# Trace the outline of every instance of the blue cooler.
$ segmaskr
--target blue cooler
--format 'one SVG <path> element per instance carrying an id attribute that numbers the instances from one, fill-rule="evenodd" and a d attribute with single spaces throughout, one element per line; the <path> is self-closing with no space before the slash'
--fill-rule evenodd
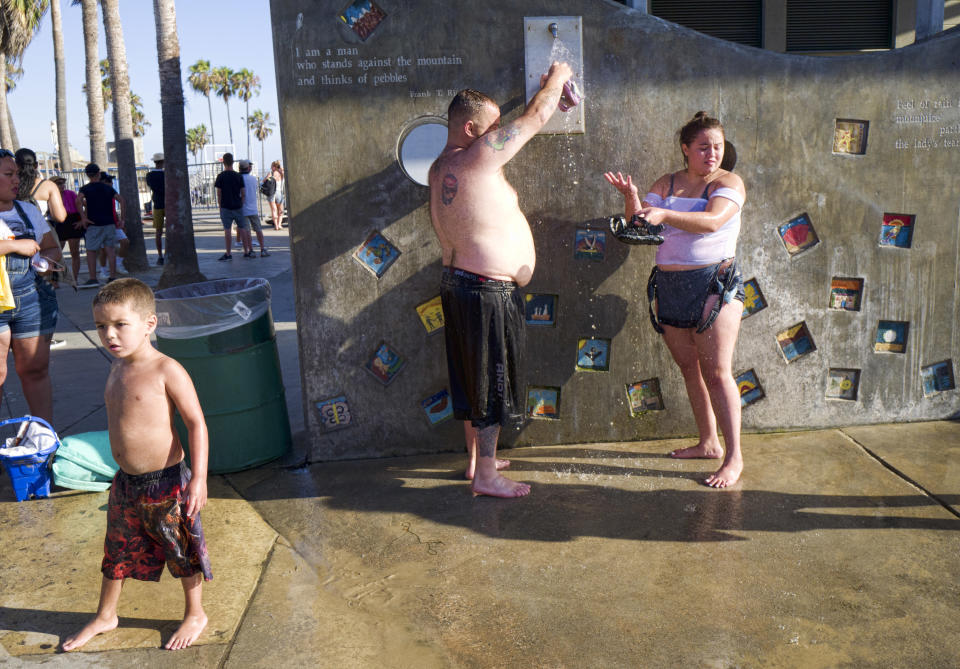
<path id="1" fill-rule="evenodd" d="M 51 425 L 41 418 L 27 415 L 22 417 L 9 419 L 0 422 L 0 426 L 29 421 L 36 422 L 50 429 L 55 438 L 54 444 L 33 454 L 18 456 L 4 456 L 0 455 L 0 459 L 11 480 L 17 501 L 23 501 L 31 497 L 44 498 L 50 495 L 51 473 L 49 464 L 60 443 L 55 431 Z"/>

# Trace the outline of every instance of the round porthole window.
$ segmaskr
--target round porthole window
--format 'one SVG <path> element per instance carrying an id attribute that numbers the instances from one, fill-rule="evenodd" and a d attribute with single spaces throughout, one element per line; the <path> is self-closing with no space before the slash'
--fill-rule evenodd
<path id="1" fill-rule="evenodd" d="M 446 120 L 440 117 L 431 116 L 418 119 L 409 125 L 401 135 L 398 142 L 397 155 L 399 164 L 404 174 L 416 183 L 425 186 L 429 185 L 428 178 L 428 172 L 432 163 L 441 153 L 447 142 L 447 127 Z"/>

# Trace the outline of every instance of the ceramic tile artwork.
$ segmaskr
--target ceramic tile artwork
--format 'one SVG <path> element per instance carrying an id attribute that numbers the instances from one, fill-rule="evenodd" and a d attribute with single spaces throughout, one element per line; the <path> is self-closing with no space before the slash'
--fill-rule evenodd
<path id="1" fill-rule="evenodd" d="M 829 308 L 834 310 L 855 311 L 860 311 L 863 292 L 864 279 L 860 278 L 833 277 L 831 281 L 831 286 L 829 302 Z"/>
<path id="2" fill-rule="evenodd" d="M 556 325 L 556 316 L 557 312 L 558 296 L 554 294 L 539 294 L 529 293 L 524 296 L 525 304 L 525 321 L 527 325 L 534 326 L 552 326 Z"/>
<path id="3" fill-rule="evenodd" d="M 382 277 L 385 272 L 397 259 L 401 254 L 400 250 L 378 231 L 374 230 L 368 236 L 364 242 L 353 254 L 353 258 L 378 278 Z"/>
<path id="4" fill-rule="evenodd" d="M 741 402 L 741 407 L 745 407 L 756 402 L 765 397 L 765 393 L 754 370 L 750 369 L 735 376 L 735 380 L 737 384 Z"/>
<path id="5" fill-rule="evenodd" d="M 386 16 L 383 10 L 370 0 L 356 0 L 343 9 L 338 18 L 348 26 L 364 41 L 370 36 Z"/>
<path id="6" fill-rule="evenodd" d="M 574 251 L 574 255 L 575 259 L 581 259 L 597 261 L 603 260 L 605 253 L 605 243 L 606 235 L 605 231 L 601 231 L 588 229 L 577 229 L 575 234 Z"/>
<path id="7" fill-rule="evenodd" d="M 910 248 L 912 244 L 913 233 L 915 228 L 915 215 L 905 214 L 885 213 L 883 216 L 879 241 L 879 245 L 900 248 Z"/>
<path id="8" fill-rule="evenodd" d="M 338 430 L 349 426 L 352 421 L 352 416 L 345 396 L 343 395 L 316 402 L 316 405 L 320 415 L 322 428 L 324 432 Z"/>
<path id="9" fill-rule="evenodd" d="M 807 212 L 790 219 L 787 223 L 778 226 L 778 233 L 787 251 L 791 256 L 795 256 L 815 246 L 820 241 Z"/>
<path id="10" fill-rule="evenodd" d="M 428 334 L 432 334 L 441 330 L 445 323 L 440 294 L 437 296 L 417 306 L 416 311 L 423 326 Z"/>
<path id="11" fill-rule="evenodd" d="M 742 318 L 746 318 L 760 311 L 768 306 L 767 302 L 760 289 L 758 281 L 755 277 L 744 281 L 744 292 L 745 294 L 744 307 L 742 314 Z"/>
<path id="12" fill-rule="evenodd" d="M 543 387 L 533 387 L 528 387 L 527 394 L 526 410 L 527 416 L 537 419 L 559 419 L 560 388 L 551 386 Z"/>
<path id="13" fill-rule="evenodd" d="M 784 356 L 787 362 L 790 363 L 803 356 L 813 352 L 816 348 L 805 322 L 801 322 L 781 332 L 776 335 L 777 341 Z"/>
<path id="14" fill-rule="evenodd" d="M 862 155 L 866 153 L 869 122 L 864 120 L 838 119 L 836 121 L 833 145 L 833 153 L 840 154 Z"/>
<path id="15" fill-rule="evenodd" d="M 955 379 L 953 371 L 952 360 L 945 360 L 921 368 L 921 378 L 924 396 L 929 396 L 955 388 Z"/>
<path id="16" fill-rule="evenodd" d="M 658 377 L 625 385 L 630 413 L 631 417 L 639 417 L 650 411 L 665 410 Z"/>
<path id="17" fill-rule="evenodd" d="M 580 371 L 608 371 L 610 362 L 609 357 L 610 339 L 582 338 L 578 340 L 576 369 Z"/>
<path id="18" fill-rule="evenodd" d="M 380 344 L 372 356 L 365 365 L 365 368 L 376 378 L 385 385 L 389 385 L 407 362 L 403 357 L 388 344 L 384 342 Z"/>
<path id="19" fill-rule="evenodd" d="M 909 331 L 909 322 L 905 321 L 879 320 L 874 343 L 874 352 L 905 353 Z"/>
<path id="20" fill-rule="evenodd" d="M 426 415 L 431 426 L 436 425 L 453 417 L 453 410 L 452 401 L 448 391 L 446 388 L 421 401 L 420 405 Z"/>
<path id="21" fill-rule="evenodd" d="M 854 401 L 857 399 L 861 371 L 857 369 L 829 368 L 827 378 L 827 386 L 825 395 L 827 398 Z"/>

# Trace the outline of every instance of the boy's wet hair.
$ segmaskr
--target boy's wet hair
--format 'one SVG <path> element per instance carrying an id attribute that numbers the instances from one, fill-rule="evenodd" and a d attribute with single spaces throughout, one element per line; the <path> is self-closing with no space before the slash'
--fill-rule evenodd
<path id="1" fill-rule="evenodd" d="M 132 278 L 120 278 L 105 285 L 97 292 L 92 304 L 94 308 L 100 305 L 114 304 L 127 305 L 132 309 L 145 318 L 156 313 L 156 304 L 154 294 L 150 287 L 138 279 Z"/>

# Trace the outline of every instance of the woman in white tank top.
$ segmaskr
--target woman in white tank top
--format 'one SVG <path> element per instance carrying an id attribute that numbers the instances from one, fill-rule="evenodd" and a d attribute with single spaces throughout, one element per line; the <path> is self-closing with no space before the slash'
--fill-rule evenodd
<path id="1" fill-rule="evenodd" d="M 648 286 L 651 320 L 662 336 L 682 374 L 699 432 L 698 444 L 671 452 L 671 457 L 723 459 L 721 467 L 703 481 L 709 486 L 722 489 L 737 482 L 744 468 L 740 446 L 740 395 L 732 373 L 732 360 L 743 308 L 743 288 L 735 257 L 745 190 L 740 177 L 722 168 L 725 140 L 721 122 L 699 111 L 680 131 L 680 145 L 685 169 L 659 178 L 642 201 L 630 175 L 608 172 L 603 177 L 623 195 L 627 220 L 638 214 L 652 225 L 663 225 L 663 243 L 657 250 L 656 263 Z M 719 439 L 718 426 L 724 437 L 725 450 Z"/>

